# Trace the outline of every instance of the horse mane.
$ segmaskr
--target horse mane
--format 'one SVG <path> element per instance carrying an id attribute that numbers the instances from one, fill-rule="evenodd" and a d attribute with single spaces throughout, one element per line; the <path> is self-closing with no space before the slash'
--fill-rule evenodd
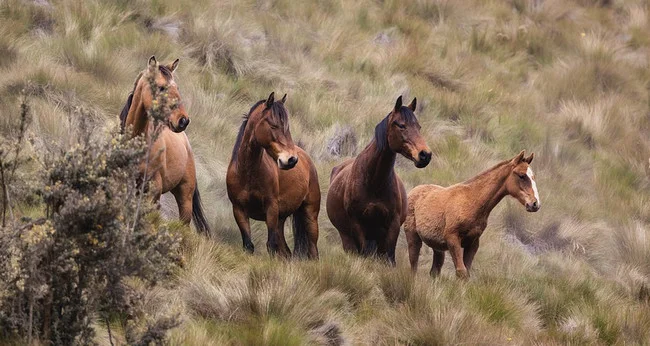
<path id="1" fill-rule="evenodd" d="M 123 133 L 125 129 L 128 113 L 131 107 L 135 90 L 140 79 L 144 73 L 145 72 L 140 72 L 135 80 L 134 84 L 133 89 L 129 94 L 127 98 L 127 100 L 121 112 L 119 117 L 120 119 L 120 132 Z"/>
<path id="2" fill-rule="evenodd" d="M 384 150 L 388 145 L 388 137 L 387 139 L 389 125 L 388 120 L 390 113 L 375 127 L 375 134 L 374 138 L 377 146 L 377 151 L 380 152 Z M 411 109 L 407 107 L 403 106 L 400 109 L 400 113 L 407 124 L 413 124 L 417 122 L 415 115 Z"/>
<path id="3" fill-rule="evenodd" d="M 123 133 L 126 125 L 126 121 L 130 108 L 132 104 L 133 96 L 138 83 L 143 75 L 144 75 L 144 71 L 141 71 L 135 80 L 134 84 L 133 89 L 129 94 L 126 102 L 120 114 L 120 129 L 121 133 Z M 168 83 L 173 77 L 172 71 L 165 65 L 159 65 L 159 70 Z"/>
<path id="4" fill-rule="evenodd" d="M 468 184 L 476 181 L 486 176 L 508 164 L 511 162 L 511 158 L 507 160 L 503 161 L 488 169 L 469 179 L 464 182 L 464 184 Z"/>
<path id="5" fill-rule="evenodd" d="M 248 113 L 244 115 L 242 123 L 240 127 L 232 153 L 231 157 L 231 161 L 235 162 L 237 161 L 238 151 L 242 143 L 244 133 L 250 116 L 253 111 L 261 104 L 266 102 L 266 100 L 260 100 L 252 106 Z M 280 102 L 274 102 L 271 108 L 272 113 L 271 116 L 281 124 L 279 125 L 283 127 L 284 131 L 288 131 L 288 114 L 284 105 Z"/>

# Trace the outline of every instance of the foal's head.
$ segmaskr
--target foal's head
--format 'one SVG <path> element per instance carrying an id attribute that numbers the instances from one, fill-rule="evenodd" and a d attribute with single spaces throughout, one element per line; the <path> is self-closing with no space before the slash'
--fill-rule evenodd
<path id="1" fill-rule="evenodd" d="M 525 152 L 521 151 L 518 155 L 511 160 L 509 164 L 512 168 L 511 174 L 507 177 L 506 184 L 506 188 L 509 194 L 517 199 L 521 204 L 525 206 L 527 211 L 532 212 L 539 211 L 541 204 L 535 180 L 535 175 L 530 167 L 530 164 L 534 157 L 534 153 L 531 153 L 529 157 L 525 157 Z"/>
<path id="2" fill-rule="evenodd" d="M 141 99 L 145 109 L 149 109 L 153 106 L 154 96 L 152 93 L 152 86 L 148 84 L 150 79 L 153 79 L 156 94 L 167 93 L 167 105 L 169 106 L 170 114 L 168 120 L 168 127 L 175 132 L 181 132 L 185 130 L 190 122 L 189 116 L 185 110 L 178 87 L 173 77 L 173 73 L 178 66 L 179 58 L 167 65 L 162 65 L 157 62 L 154 55 L 149 60 L 147 69 L 140 78 L 141 88 Z"/>
<path id="3" fill-rule="evenodd" d="M 418 100 L 415 97 L 408 107 L 402 106 L 402 95 L 397 100 L 394 108 L 380 124 L 375 128 L 375 138 L 377 141 L 378 149 L 381 150 L 387 144 L 391 151 L 398 153 L 414 162 L 416 167 L 421 168 L 426 167 L 429 163 L 431 159 L 431 151 L 420 134 L 420 126 L 414 114 Z"/>
<path id="4" fill-rule="evenodd" d="M 277 163 L 279 168 L 286 170 L 293 168 L 298 163 L 298 158 L 293 140 L 289 129 L 288 114 L 284 105 L 287 96 L 286 93 L 280 101 L 274 101 L 274 91 L 269 96 L 266 101 L 262 100 L 255 105 L 248 115 L 249 126 L 253 126 L 253 141 L 263 147 L 266 151 Z"/>

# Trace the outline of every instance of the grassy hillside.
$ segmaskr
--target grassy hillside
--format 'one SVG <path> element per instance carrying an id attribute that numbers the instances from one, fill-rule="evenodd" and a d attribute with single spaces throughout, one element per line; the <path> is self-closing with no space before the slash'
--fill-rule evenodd
<path id="1" fill-rule="evenodd" d="M 172 344 L 255 344 L 278 345 L 323 344 L 443 344 L 474 343 L 501 344 L 647 344 L 650 337 L 650 9 L 647 1 L 599 0 L 424 1 L 281 0 L 207 1 L 1 0 L 0 11 L 0 135 L 16 132 L 21 94 L 27 94 L 34 117 L 29 136 L 33 155 L 66 148 L 82 113 L 101 132 L 113 131 L 133 81 L 152 54 L 165 61 L 181 58 L 176 78 L 192 121 L 187 131 L 196 156 L 199 185 L 214 237 L 208 241 L 185 230 L 185 267 L 175 282 L 145 293 L 150 315 L 177 315 L 183 323 L 170 333 Z M 493 211 L 469 282 L 457 282 L 448 260 L 438 281 L 427 277 L 432 252 L 424 248 L 417 277 L 408 273 L 405 240 L 401 236 L 396 268 L 345 254 L 323 208 L 320 218 L 320 262 L 285 262 L 270 259 L 263 249 L 267 234 L 262 223 L 254 223 L 254 241 L 260 251 L 253 256 L 244 255 L 225 189 L 225 173 L 242 114 L 272 91 L 287 93 L 292 136 L 311 156 L 317 165 L 324 200 L 331 168 L 362 149 L 371 140 L 374 126 L 389 112 L 397 96 L 417 97 L 422 131 L 435 156 L 430 165 L 420 170 L 400 157 L 396 169 L 409 189 L 422 183 L 450 184 L 464 180 L 524 149 L 535 152 L 534 167 L 543 207 L 531 215 L 513 199 L 506 199 Z M 97 322 L 98 342 L 108 344 L 103 323 Z M 175 205 L 169 198 L 163 200 L 163 211 L 173 216 Z M 119 335 L 122 327 L 116 318 L 113 330 Z M 343 143 L 343 156 L 335 151 Z"/>

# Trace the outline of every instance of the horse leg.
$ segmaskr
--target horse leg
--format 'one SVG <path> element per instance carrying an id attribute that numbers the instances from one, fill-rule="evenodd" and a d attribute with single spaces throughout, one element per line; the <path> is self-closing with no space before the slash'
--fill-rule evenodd
<path id="1" fill-rule="evenodd" d="M 456 276 L 461 279 L 468 279 L 469 275 L 463 261 L 463 249 L 461 246 L 460 238 L 453 236 L 447 239 L 447 243 L 454 265 L 456 269 Z"/>
<path id="2" fill-rule="evenodd" d="M 339 235 L 340 235 L 342 241 L 342 245 L 345 251 L 349 253 L 359 253 L 359 248 L 358 250 L 357 245 L 353 237 L 346 233 L 339 231 Z"/>
<path id="3" fill-rule="evenodd" d="M 433 250 L 433 259 L 432 266 L 430 272 L 431 277 L 436 277 L 440 275 L 442 267 L 444 263 L 445 257 L 445 252 L 443 251 Z"/>
<path id="4" fill-rule="evenodd" d="M 396 266 L 395 253 L 396 246 L 400 231 L 400 225 L 399 221 L 394 221 L 389 227 L 386 233 L 386 236 L 383 242 L 382 241 L 378 247 L 379 252 L 388 262 L 392 266 Z"/>
<path id="5" fill-rule="evenodd" d="M 282 257 L 287 258 L 291 255 L 283 235 L 280 235 L 279 228 L 280 222 L 277 202 L 270 204 L 266 211 L 266 223 L 268 232 L 267 249 L 268 253 L 273 256 L 277 253 Z"/>
<path id="6" fill-rule="evenodd" d="M 187 182 L 183 182 L 170 191 L 174 196 L 178 206 L 179 212 L 179 219 L 186 225 L 190 224 L 192 217 L 192 199 L 196 186 Z"/>
<path id="7" fill-rule="evenodd" d="M 464 249 L 464 252 L 463 261 L 468 272 L 471 270 L 472 264 L 475 254 L 476 254 L 479 247 L 479 238 L 476 238 L 469 246 Z"/>
<path id="8" fill-rule="evenodd" d="M 156 204 L 157 208 L 160 208 L 160 200 L 162 192 L 162 177 L 160 173 L 155 173 L 152 177 L 149 184 L 150 194 L 153 203 Z"/>
<path id="9" fill-rule="evenodd" d="M 410 266 L 413 273 L 417 273 L 419 257 L 422 244 L 422 240 L 419 235 L 415 231 L 405 230 L 406 239 L 407 239 Z"/>
<path id="10" fill-rule="evenodd" d="M 288 253 L 290 258 L 291 252 L 286 241 L 284 230 L 285 220 L 286 222 L 286 217 L 284 218 L 279 218 L 278 221 L 278 233 L 277 233 L 279 241 L 279 246 L 284 246 L 284 250 L 282 252 Z"/>
<path id="11" fill-rule="evenodd" d="M 245 210 L 239 206 L 233 205 L 233 214 L 241 234 L 243 243 L 243 248 L 248 252 L 252 254 L 254 251 L 254 245 L 251 240 L 251 232 L 250 227 L 249 218 Z"/>

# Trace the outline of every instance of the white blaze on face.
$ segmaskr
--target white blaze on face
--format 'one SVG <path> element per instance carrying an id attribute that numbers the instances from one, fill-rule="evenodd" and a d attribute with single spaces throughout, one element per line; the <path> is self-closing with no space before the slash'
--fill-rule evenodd
<path id="1" fill-rule="evenodd" d="M 529 166 L 527 170 L 527 175 L 529 178 L 531 182 L 534 193 L 534 195 L 539 205 L 540 204 L 541 206 L 541 203 L 538 191 L 535 180 L 534 179 L 534 174 L 531 168 Z"/>

